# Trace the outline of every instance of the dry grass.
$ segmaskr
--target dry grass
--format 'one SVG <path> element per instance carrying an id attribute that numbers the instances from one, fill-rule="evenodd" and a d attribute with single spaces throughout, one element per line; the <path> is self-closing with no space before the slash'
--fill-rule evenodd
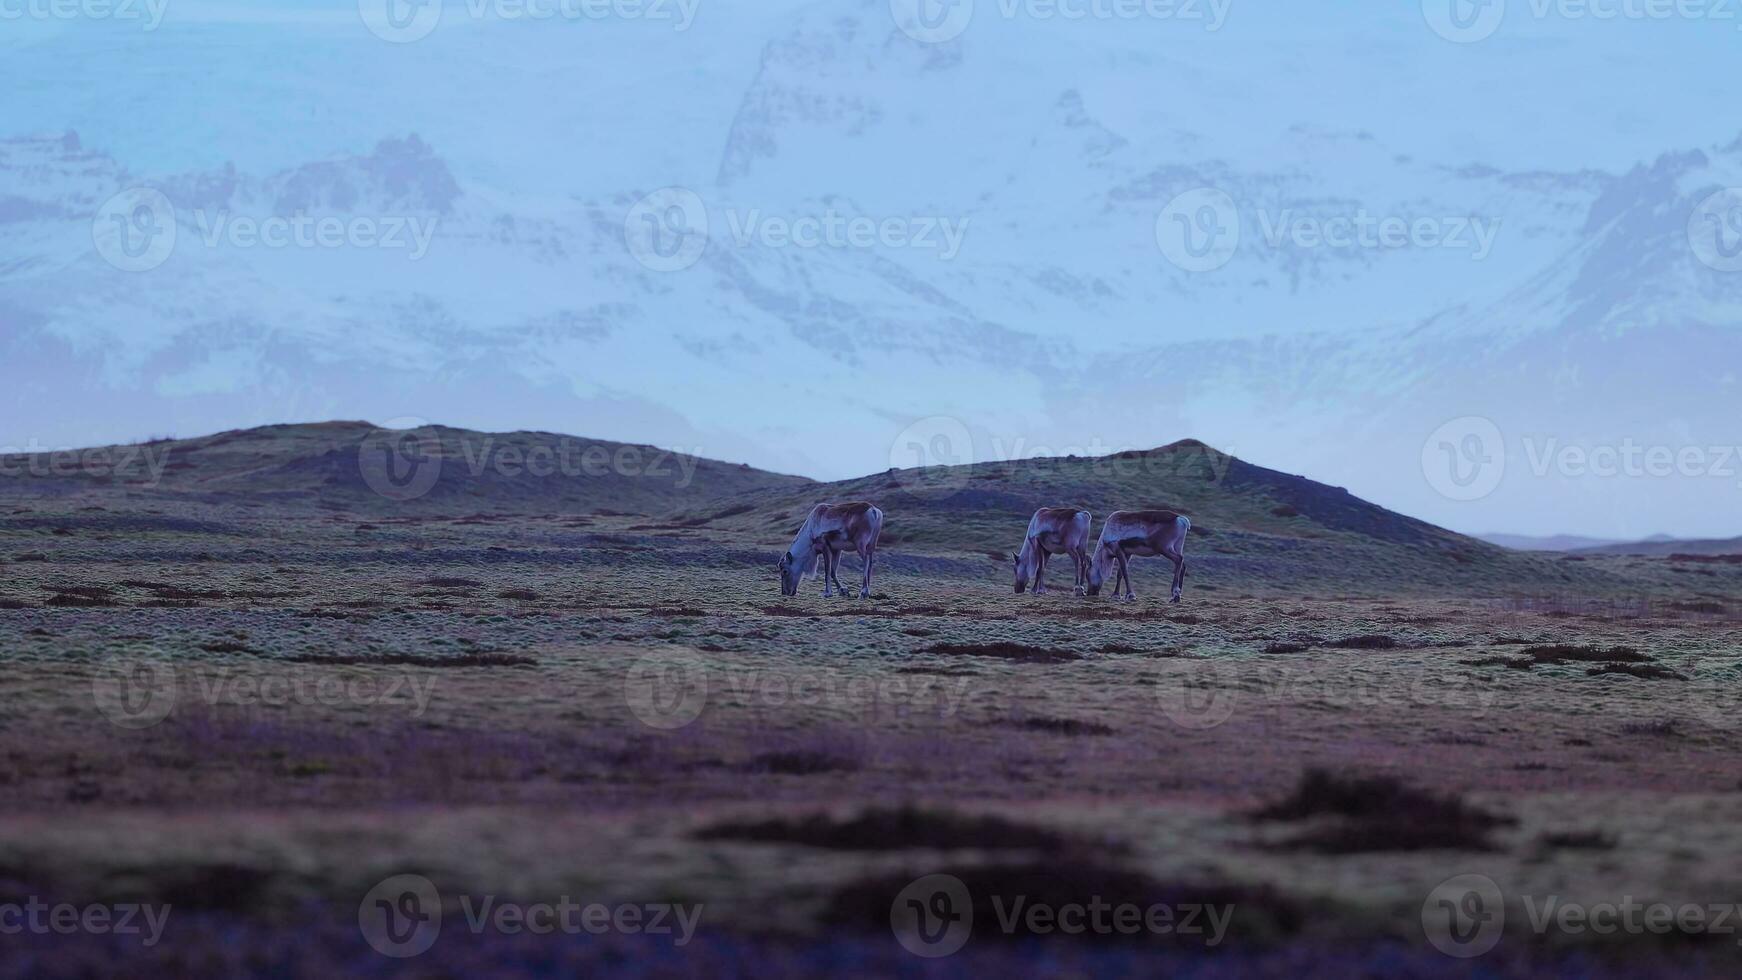
<path id="1" fill-rule="evenodd" d="M 874 601 L 779 597 L 763 539 L 693 528 L 672 539 L 626 530 L 646 518 L 605 514 L 399 519 L 294 520 L 208 507 L 94 546 L 87 526 L 42 504 L 41 518 L 77 535 L 0 528 L 11 561 L 0 587 L 0 692 L 12 711 L 0 741 L 0 867 L 69 895 L 125 886 L 255 918 L 221 921 L 239 931 L 312 900 L 343 906 L 390 870 L 424 869 L 446 889 L 705 896 L 729 934 L 813 935 L 818 923 L 879 923 L 864 934 L 887 945 L 889 888 L 950 868 L 992 888 L 1109 889 L 1126 896 L 1246 895 L 1241 945 L 1336 935 L 1354 943 L 1417 935 L 1422 897 L 1447 876 L 1477 869 L 1519 890 L 1600 900 L 1626 891 L 1695 901 L 1742 843 L 1742 771 L 1729 727 L 1742 658 L 1735 634 L 1709 618 L 1555 614 L 1590 604 L 1505 602 L 1364 566 L 1319 596 L 1279 589 L 1240 571 L 1263 558 L 1197 553 L 1183 608 L 1154 593 L 1129 606 L 1064 594 L 1012 597 L 1005 570 L 968 551 L 884 554 Z M 184 699 L 165 722 L 136 732 L 109 725 L 91 699 L 100 666 L 112 654 L 158 657 L 184 671 Z M 1580 574 L 1615 578 L 1603 609 L 1742 595 L 1742 566 L 1707 563 L 1697 592 L 1657 561 L 1592 559 Z M 625 694 L 644 666 L 707 671 L 707 703 L 693 723 L 670 730 L 646 725 Z M 394 696 L 250 698 L 249 685 L 296 678 Z M 1227 714 L 1181 714 L 1181 679 Z M 1070 862 L 1023 848 L 1023 841 L 1068 841 Z M 1204 541 L 1252 543 L 1232 518 Z M 697 839 L 697 829 L 724 827 L 763 837 Z M 1688 679 L 1674 684 L 1633 680 L 1662 670 Z M 116 521 L 130 513 L 114 505 L 83 520 Z M 1241 819 L 1273 802 L 1278 819 Z"/>

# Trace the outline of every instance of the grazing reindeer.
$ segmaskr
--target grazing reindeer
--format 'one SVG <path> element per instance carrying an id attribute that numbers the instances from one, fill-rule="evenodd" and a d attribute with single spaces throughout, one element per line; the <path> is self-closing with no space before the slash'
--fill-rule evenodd
<path id="1" fill-rule="evenodd" d="M 1183 548 L 1190 525 L 1189 519 L 1169 511 L 1119 511 L 1108 516 L 1090 564 L 1088 593 L 1093 596 L 1099 593 L 1110 566 L 1117 566 L 1113 598 L 1120 599 L 1120 581 L 1125 585 L 1124 601 L 1134 600 L 1128 569 L 1128 561 L 1130 557 L 1162 555 L 1174 564 L 1171 602 L 1181 601 L 1185 570 Z"/>
<path id="2" fill-rule="evenodd" d="M 864 567 L 860 598 L 869 598 L 872 583 L 874 554 L 883 523 L 883 511 L 868 503 L 857 502 L 841 504 L 819 504 L 812 510 L 789 548 L 778 563 L 783 595 L 794 596 L 803 580 L 813 574 L 818 558 L 824 558 L 825 598 L 833 596 L 838 588 L 842 596 L 849 593 L 839 582 L 837 572 L 842 550 L 851 546 L 862 559 Z"/>
<path id="3" fill-rule="evenodd" d="M 1089 560 L 1087 546 L 1093 518 L 1089 512 L 1073 508 L 1041 508 L 1032 516 L 1021 551 L 1012 555 L 1015 566 L 1015 593 L 1023 594 L 1032 576 L 1036 595 L 1046 594 L 1044 576 L 1047 559 L 1050 554 L 1069 554 L 1075 568 L 1074 591 L 1081 596 L 1087 588 Z"/>

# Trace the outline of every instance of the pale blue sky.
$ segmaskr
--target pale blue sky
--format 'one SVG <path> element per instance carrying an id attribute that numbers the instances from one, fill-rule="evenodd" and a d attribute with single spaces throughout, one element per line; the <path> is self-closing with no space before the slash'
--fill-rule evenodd
<path id="1" fill-rule="evenodd" d="M 811 0 L 697 0 L 695 23 L 684 34 L 638 22 L 524 23 L 504 28 L 463 16 L 473 0 L 451 0 L 443 28 L 417 44 L 388 45 L 370 36 L 348 0 L 148 0 L 165 4 L 162 26 L 148 34 L 127 21 L 0 21 L 1 76 L 12 94 L 0 130 L 12 134 L 69 127 L 139 168 L 173 171 L 234 163 L 246 170 L 269 168 L 332 152 L 363 152 L 386 132 L 418 130 L 469 171 L 503 180 L 531 177 L 565 191 L 586 189 L 598 146 L 576 120 L 598 120 L 623 158 L 643 158 L 730 110 L 765 41 L 779 36 L 793 11 L 829 7 Z M 1098 56 L 1072 44 L 1085 39 L 1180 61 L 1178 88 L 1130 92 L 1130 99 L 1153 108 L 1175 105 L 1182 120 L 1217 124 L 1216 141 L 1238 157 L 1241 145 L 1291 121 L 1368 130 L 1393 148 L 1449 163 L 1484 162 L 1507 169 L 1625 168 L 1670 148 L 1735 140 L 1734 73 L 1742 37 L 1742 11 L 1696 20 L 1574 19 L 1536 11 L 1559 9 L 1547 0 L 1509 0 L 1500 30 L 1478 44 L 1452 44 L 1429 30 L 1419 0 L 1330 4 L 1267 0 L 1230 0 L 1225 26 L 1213 33 L 1170 22 L 1005 22 L 996 12 L 1014 0 L 980 0 L 964 43 L 1018 47 L 1032 57 Z M 505 171 L 500 128 L 567 125 L 572 167 L 546 161 Z M 1206 92 L 1194 88 L 1193 65 L 1208 65 L 1252 82 L 1248 93 Z M 490 58 L 489 75 L 444 71 L 455 58 Z M 1595 7 L 1643 6 L 1638 0 L 1596 0 Z M 1194 105 L 1214 105 L 1214 117 L 1201 117 Z"/>
<path id="2" fill-rule="evenodd" d="M 1655 7 L 1640 0 L 1508 0 L 1492 34 L 1460 44 L 1433 27 L 1456 0 L 1308 3 L 1285 0 L 1189 0 L 1170 18 L 1060 20 L 1043 12 L 1121 0 L 978 0 L 960 38 L 939 48 L 903 42 L 888 0 L 647 0 L 693 24 L 644 17 L 513 22 L 495 12 L 524 0 L 451 0 L 428 37 L 397 45 L 370 33 L 356 0 L 131 0 L 128 10 L 164 13 L 156 30 L 130 19 L 0 17 L 0 140 L 75 129 L 85 148 L 116 161 L 98 176 L 0 167 L 0 215 L 48 212 L 66 220 L 1 224 L 0 354 L 37 366 L 0 426 L 0 445 L 97 443 L 287 420 L 420 416 L 471 427 L 547 429 L 672 446 L 828 479 L 885 469 L 898 434 L 913 419 L 946 414 L 1001 445 L 1122 448 L 1200 436 L 1262 464 L 1304 473 L 1461 530 L 1721 533 L 1737 491 L 1714 481 L 1619 483 L 1518 478 L 1481 503 L 1449 501 L 1423 481 L 1419 449 L 1438 425 L 1458 415 L 1494 415 L 1509 431 L 1587 443 L 1715 444 L 1733 431 L 1735 372 L 1693 392 L 1682 381 L 1714 366 L 1709 352 L 1642 333 L 1735 324 L 1735 283 L 1691 261 L 1683 213 L 1714 186 L 1742 183 L 1736 151 L 1659 177 L 1629 171 L 1739 142 L 1735 84 L 1742 4 L 1713 1 L 1702 18 L 1656 20 L 1591 13 Z M 317 182 L 414 132 L 431 150 L 420 166 L 464 190 L 423 265 L 390 255 L 198 248 L 191 215 L 174 261 L 145 278 L 117 274 L 94 257 L 88 212 L 124 185 L 222 185 L 232 164 L 255 194 L 278 174 Z M 974 223 L 957 263 L 920 252 L 730 248 L 683 276 L 650 275 L 624 252 L 624 215 L 644 193 L 670 185 L 698 190 L 716 211 L 931 216 Z M 1169 265 L 1156 245 L 1157 212 L 1193 184 L 1231 188 L 1247 219 L 1376 207 L 1401 218 L 1485 217 L 1499 233 L 1482 262 L 1443 250 L 1249 248 L 1221 274 L 1192 277 Z M 1093 390 L 1087 365 L 1110 350 L 1220 343 L 1206 363 L 1136 381 L 1133 394 Z M 768 411 L 758 394 L 814 373 L 795 403 L 839 399 L 851 438 L 819 438 L 827 415 Z M 1520 345 L 1506 395 L 1456 376 L 1497 343 L 1495 329 Z M 92 391 L 50 414 L 28 385 Z M 1616 399 L 1615 360 L 1644 369 L 1642 387 Z M 0 0 L 0 12 L 43 10 L 48 0 Z M 891 353 L 883 364 L 854 341 L 873 336 Z M 1378 338 L 1356 351 L 1338 348 L 1344 334 Z M 1339 417 L 1365 428 L 1327 440 Z"/>

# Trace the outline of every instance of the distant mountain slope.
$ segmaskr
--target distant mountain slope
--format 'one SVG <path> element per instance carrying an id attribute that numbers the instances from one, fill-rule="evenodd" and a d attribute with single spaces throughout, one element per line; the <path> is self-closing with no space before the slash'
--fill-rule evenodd
<path id="1" fill-rule="evenodd" d="M 1519 551 L 1562 552 L 1599 547 L 1623 543 L 1612 540 L 1572 535 L 1538 536 L 1498 533 L 1473 535 L 1479 539 L 1498 546 Z"/>
<path id="2" fill-rule="evenodd" d="M 635 445 L 547 433 L 483 433 L 441 426 L 389 431 L 361 421 L 274 426 L 56 455 L 0 457 L 0 502 L 66 510 L 229 505 L 284 517 L 332 513 L 378 518 L 466 517 L 482 513 L 620 517 L 624 531 L 702 542 L 736 541 L 774 550 L 789 541 L 806 513 L 819 501 L 870 500 L 885 510 L 884 552 L 948 574 L 1004 575 L 1032 511 L 1046 505 L 1080 505 L 1095 514 L 1095 533 L 1113 510 L 1168 509 L 1193 519 L 1187 559 L 1218 588 L 1268 585 L 1313 592 L 1332 589 L 1457 590 L 1462 594 L 1617 585 L 1613 564 L 1515 552 L 1379 507 L 1340 488 L 1245 462 L 1193 439 L 1150 450 L 900 470 L 826 483 Z"/>
<path id="3" fill-rule="evenodd" d="M 808 480 L 644 446 L 546 433 L 483 433 L 438 426 L 396 433 L 361 421 L 275 426 L 60 455 L 14 456 L 0 460 L 0 496 L 58 497 L 121 489 L 133 495 L 371 512 L 446 513 L 505 511 L 528 513 L 613 512 L 656 516 L 726 496 L 807 486 Z"/>
<path id="4" fill-rule="evenodd" d="M 1604 546 L 1581 549 L 1575 554 L 1584 555 L 1631 555 L 1661 557 L 1676 554 L 1703 555 L 1719 555 L 1742 554 L 1742 537 L 1725 539 L 1683 539 L 1651 540 L 1612 544 Z"/>
<path id="5" fill-rule="evenodd" d="M 774 546 L 788 542 L 810 508 L 818 501 L 870 500 L 886 511 L 884 546 L 907 553 L 981 553 L 997 563 L 1019 547 L 1027 520 L 1039 506 L 1080 505 L 1095 514 L 1095 535 L 1112 510 L 1170 509 L 1192 518 L 1187 561 L 1207 561 L 1218 570 L 1217 579 L 1291 583 L 1306 591 L 1365 582 L 1399 587 L 1518 585 L 1552 588 L 1609 581 L 1608 571 L 1544 556 L 1520 554 L 1402 515 L 1355 497 L 1344 489 L 1247 463 L 1192 439 L 1154 449 L 1099 457 L 1043 458 L 921 470 L 895 470 L 856 479 L 792 489 L 771 490 L 718 502 L 713 513 L 688 515 L 709 521 L 709 530 L 736 529 Z"/>

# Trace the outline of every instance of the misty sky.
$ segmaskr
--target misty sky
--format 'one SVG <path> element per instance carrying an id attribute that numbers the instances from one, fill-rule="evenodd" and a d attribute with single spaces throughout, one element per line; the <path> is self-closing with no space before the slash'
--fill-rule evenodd
<path id="1" fill-rule="evenodd" d="M 1673 478 L 1605 484 L 1565 478 L 1516 483 L 1543 444 L 1512 445 L 1516 430 L 1598 446 L 1716 444 L 1737 388 L 1716 388 L 1712 417 L 1579 416 L 1574 407 L 1441 401 L 1395 422 L 1351 402 L 1365 429 L 1319 435 L 1387 447 L 1383 463 L 1330 454 L 1237 382 L 1064 441 L 1107 410 L 1060 391 L 1040 353 L 1026 353 L 1010 389 L 994 364 L 952 392 L 952 362 L 1019 347 L 999 330 L 1096 358 L 1128 346 L 1391 329 L 1415 337 L 1460 307 L 1506 303 L 1562 268 L 1591 222 L 1576 174 L 1624 175 L 1669 155 L 1736 144 L 1735 71 L 1742 38 L 1741 5 L 1712 2 L 1700 17 L 1646 17 L 1646 0 L 1508 0 L 1490 36 L 1459 44 L 1435 31 L 1451 1 L 1322 4 L 1202 0 L 1167 17 L 1050 17 L 1050 4 L 979 0 L 958 40 L 914 52 L 883 40 L 897 20 L 884 0 L 673 0 L 650 7 L 586 3 L 597 15 L 515 20 L 515 0 L 455 0 L 427 38 L 388 44 L 364 23 L 374 1 L 132 0 L 125 14 L 48 15 L 50 0 L 0 0 L 0 141 L 69 130 L 141 185 L 181 178 L 184 194 L 233 172 L 264 180 L 326 160 L 365 158 L 383 142 L 416 134 L 463 191 L 464 237 L 476 250 L 512 212 L 521 245 L 548 214 L 568 260 L 593 271 L 624 257 L 571 244 L 595 225 L 608 243 L 637 196 L 661 186 L 697 187 L 746 211 L 803 199 L 875 214 L 971 214 L 979 223 L 964 262 L 907 294 L 949 293 L 951 314 L 976 330 L 953 351 L 901 353 L 872 368 L 812 329 L 777 342 L 714 283 L 597 272 L 596 302 L 563 303 L 564 276 L 521 282 L 510 254 L 434 266 L 417 280 L 358 259 L 346 299 L 320 291 L 336 271 L 252 255 L 152 279 L 86 272 L 91 240 L 77 217 L 112 192 L 16 164 L 0 176 L 0 323 L 42 389 L 86 394 L 71 406 L 16 394 L 0 424 L 0 446 L 99 444 L 173 431 L 185 436 L 272 421 L 415 416 L 463 426 L 542 429 L 670 445 L 828 479 L 885 469 L 905 424 L 935 414 L 961 420 L 982 459 L 1014 446 L 1152 445 L 1197 435 L 1259 463 L 1309 475 L 1460 530 L 1625 535 L 1742 532 L 1717 506 L 1742 490 Z M 1220 279 L 1148 278 L 1129 267 L 1160 263 L 1149 242 L 1087 244 L 1101 215 L 1177 163 L 1236 175 L 1250 195 L 1315 186 L 1320 200 L 1381 193 L 1395 210 L 1455 193 L 1427 183 L 1492 169 L 1506 188 L 1558 181 L 1486 262 L 1392 267 L 1365 255 L 1260 269 L 1237 263 Z M 1434 425 L 1464 413 L 1501 418 L 1515 482 L 1476 502 L 1435 490 L 1412 451 L 1435 440 Z M 819 393 L 791 396 L 790 426 L 764 404 L 815 360 L 867 374 L 900 404 L 859 397 L 843 446 L 821 449 L 803 424 Z M 872 304 L 893 275 L 873 260 L 856 265 L 782 253 L 738 278 L 813 293 L 801 306 Z M 493 348 L 492 305 L 532 324 L 563 323 L 563 339 L 460 370 L 441 350 Z M 1392 388 L 1420 383 L 1480 352 L 1451 340 L 1416 349 Z M 1055 125 L 1067 89 L 1115 151 L 1092 145 L 1063 167 L 1047 155 L 1083 130 Z M 401 319 L 378 336 L 333 318 L 367 286 Z M 950 57 L 969 66 L 984 112 L 948 108 Z M 1102 270 L 1124 312 L 1071 318 L 1073 289 L 1093 302 Z M 1060 400 L 1013 430 L 999 401 L 1007 389 L 1039 400 Z M 368 357 L 404 392 L 389 401 L 367 380 L 333 381 Z M 1015 300 L 993 269 L 1043 284 L 1058 305 Z M 930 328 L 928 314 L 876 314 L 871 320 L 903 338 Z M 69 219 L 59 231 L 37 215 L 51 196 Z M 748 367 L 720 367 L 726 348 L 755 351 Z M 222 299 L 225 328 L 201 316 L 208 296 Z M 1135 315 L 1177 298 L 1189 315 Z M 1069 9 L 1105 10 L 1118 0 L 1064 0 Z M 624 308 L 641 318 L 632 332 L 607 321 Z M 1290 372 L 1326 375 L 1333 367 L 1304 359 Z M 955 138 L 997 150 L 979 159 Z M 771 299 L 758 315 L 794 316 Z M 1101 188 L 1083 180 L 1125 166 Z M 933 268 L 899 255 L 910 276 Z M 130 294 L 152 309 L 134 321 Z M 731 173 L 735 145 L 751 162 Z"/>

